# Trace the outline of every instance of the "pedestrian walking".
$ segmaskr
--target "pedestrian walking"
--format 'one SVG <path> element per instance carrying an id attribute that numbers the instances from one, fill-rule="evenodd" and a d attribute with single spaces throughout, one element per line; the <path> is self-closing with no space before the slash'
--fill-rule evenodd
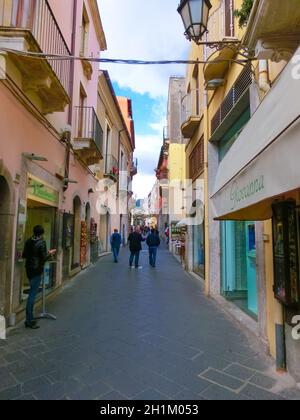
<path id="1" fill-rule="evenodd" d="M 26 241 L 23 253 L 23 258 L 26 259 L 26 272 L 30 285 L 30 290 L 27 303 L 26 312 L 26 320 L 25 324 L 26 328 L 38 329 L 39 327 L 34 319 L 34 315 L 33 314 L 36 297 L 37 296 L 44 272 L 44 267 L 46 262 L 51 259 L 54 254 L 55 256 L 56 250 L 54 249 L 48 252 L 46 243 L 43 237 L 44 233 L 44 227 L 37 225 L 33 231 L 33 237 Z"/>
<path id="2" fill-rule="evenodd" d="M 139 263 L 140 253 L 142 249 L 142 244 L 145 240 L 142 235 L 140 227 L 136 227 L 134 232 L 130 234 L 128 238 L 130 253 L 130 257 L 129 264 L 131 268 L 133 266 L 133 262 L 135 262 L 135 268 L 138 269 L 139 267 Z"/>
<path id="3" fill-rule="evenodd" d="M 154 269 L 156 266 L 156 264 L 157 252 L 161 242 L 160 241 L 159 235 L 157 230 L 153 229 L 152 230 L 150 234 L 147 239 L 147 244 L 149 248 L 149 259 L 150 267 L 151 265 Z"/>
<path id="4" fill-rule="evenodd" d="M 114 233 L 112 234 L 110 239 L 111 247 L 115 263 L 118 263 L 118 260 L 121 246 L 122 242 L 122 238 L 118 230 L 119 229 L 114 229 Z"/>
<path id="5" fill-rule="evenodd" d="M 165 230 L 166 241 L 167 245 L 169 244 L 170 240 L 170 230 L 168 225 Z"/>

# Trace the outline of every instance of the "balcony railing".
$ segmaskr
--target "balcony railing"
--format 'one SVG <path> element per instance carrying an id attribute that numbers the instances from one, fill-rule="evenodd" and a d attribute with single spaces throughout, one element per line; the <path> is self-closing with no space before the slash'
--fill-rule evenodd
<path id="1" fill-rule="evenodd" d="M 110 178 L 115 181 L 117 181 L 119 178 L 119 167 L 117 159 L 112 155 L 107 155 L 105 159 L 104 172 L 104 176 Z"/>
<path id="2" fill-rule="evenodd" d="M 103 131 L 95 111 L 93 107 L 75 107 L 75 139 L 80 140 L 88 140 L 93 141 L 101 155 L 103 151 Z"/>
<path id="3" fill-rule="evenodd" d="M 186 94 L 183 98 L 182 101 L 182 116 L 181 120 L 182 124 L 186 123 L 191 117 L 198 117 L 202 115 L 203 108 L 201 105 L 200 90 L 198 89 L 194 89 Z"/>
<path id="4" fill-rule="evenodd" d="M 200 89 L 194 89 L 186 94 L 182 99 L 181 115 L 181 119 L 182 127 L 181 127 L 184 138 L 191 138 L 199 125 L 203 114 L 203 110 L 202 99 L 200 96 Z"/>
<path id="5" fill-rule="evenodd" d="M 0 0 L 0 29 L 6 29 L 13 28 L 17 31 L 29 31 L 34 38 L 41 52 L 48 54 L 55 54 L 67 56 L 71 54 L 47 0 Z M 70 64 L 70 60 L 60 61 L 62 60 L 54 60 L 49 58 L 47 61 L 63 87 L 65 92 L 69 93 Z"/>
<path id="6" fill-rule="evenodd" d="M 208 30 L 205 36 L 207 41 L 220 41 L 225 37 L 224 12 L 222 5 L 215 10 L 215 11 L 210 14 L 208 24 Z M 216 53 L 216 49 L 208 46 L 204 46 L 204 52 L 205 60 L 207 60 L 215 51 Z"/>
<path id="7" fill-rule="evenodd" d="M 211 124 L 211 134 L 213 135 L 243 96 L 248 89 L 252 83 L 253 78 L 252 75 L 251 65 L 247 65 L 242 72 L 225 98 L 215 115 L 212 119 Z"/>
<path id="8" fill-rule="evenodd" d="M 130 170 L 131 176 L 135 176 L 137 174 L 138 168 L 138 160 L 136 159 L 134 159 L 131 164 L 131 166 Z"/>

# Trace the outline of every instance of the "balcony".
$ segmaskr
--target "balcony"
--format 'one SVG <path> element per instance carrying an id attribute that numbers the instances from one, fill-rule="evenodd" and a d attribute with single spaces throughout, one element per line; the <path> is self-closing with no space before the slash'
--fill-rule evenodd
<path id="1" fill-rule="evenodd" d="M 205 54 L 205 58 L 208 62 L 204 67 L 204 76 L 206 88 L 208 90 L 215 90 L 224 84 L 224 78 L 229 68 L 229 60 L 233 59 L 237 52 L 237 46 L 233 44 L 226 46 L 220 50 L 207 46 L 204 48 Z M 234 30 L 230 28 L 226 28 L 226 19 L 224 13 L 223 6 L 220 6 L 210 15 L 208 25 L 208 32 L 207 41 L 237 41 L 237 38 L 232 36 L 228 36 L 229 34 L 234 35 Z"/>
<path id="2" fill-rule="evenodd" d="M 119 165 L 117 159 L 112 155 L 107 155 L 106 158 L 104 168 L 104 178 L 108 178 L 117 183 L 119 179 Z"/>
<path id="3" fill-rule="evenodd" d="M 101 159 L 103 159 L 103 131 L 95 111 L 93 107 L 75 107 L 75 133 L 73 147 L 76 152 L 85 163 L 88 166 L 98 164 Z"/>
<path id="4" fill-rule="evenodd" d="M 130 173 L 131 176 L 133 177 L 133 176 L 137 175 L 138 171 L 138 160 L 136 159 L 134 159 L 131 164 Z"/>
<path id="5" fill-rule="evenodd" d="M 4 48 L 24 52 L 31 52 L 66 55 L 70 55 L 70 52 L 50 7 L 47 0 L 0 0 L 0 48 Z M 16 75 L 16 71 L 8 65 L 8 76 L 13 78 L 27 95 L 34 95 L 38 97 L 40 103 L 40 107 L 43 114 L 49 114 L 55 112 L 63 112 L 66 106 L 70 101 L 69 94 L 70 60 L 62 61 L 47 59 L 39 59 L 22 55 L 15 54 L 12 52 L 7 52 L 8 59 L 14 66 L 20 76 Z"/>
<path id="6" fill-rule="evenodd" d="M 210 141 L 215 142 L 220 141 L 222 137 L 230 128 L 238 116 L 248 108 L 250 103 L 250 96 L 249 89 L 253 79 L 251 65 L 250 63 L 243 70 L 226 96 L 218 110 L 211 121 L 211 137 Z"/>
<path id="7" fill-rule="evenodd" d="M 289 61 L 292 57 L 299 45 L 300 33 L 300 13 L 299 0 L 290 0 L 286 1 L 278 0 L 256 0 L 253 7 L 243 42 L 250 50 L 254 52 L 255 57 L 259 59 L 269 59 L 276 62 L 280 62 L 282 60 Z"/>
<path id="8" fill-rule="evenodd" d="M 188 139 L 192 138 L 195 132 L 199 126 L 203 115 L 203 109 L 200 103 L 201 98 L 200 97 L 200 89 L 196 89 L 189 92 L 182 100 L 182 124 L 181 128 L 184 138 Z"/>

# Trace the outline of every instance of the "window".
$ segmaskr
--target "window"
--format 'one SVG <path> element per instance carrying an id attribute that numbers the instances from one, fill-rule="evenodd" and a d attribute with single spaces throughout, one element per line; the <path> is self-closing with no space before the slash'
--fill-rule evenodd
<path id="1" fill-rule="evenodd" d="M 78 137 L 81 138 L 84 136 L 85 128 L 86 120 L 85 122 L 86 117 L 85 113 L 86 100 L 87 96 L 84 90 L 82 84 L 80 87 L 79 106 L 79 110 L 78 129 Z"/>
<path id="2" fill-rule="evenodd" d="M 234 0 L 224 0 L 225 14 L 225 36 L 228 37 L 234 37 L 235 33 L 234 26 Z"/>
<path id="3" fill-rule="evenodd" d="M 190 169 L 190 179 L 194 180 L 197 179 L 204 169 L 204 135 L 191 154 L 189 159 Z"/>
<path id="4" fill-rule="evenodd" d="M 87 12 L 85 6 L 84 8 L 82 18 L 81 37 L 80 55 L 83 56 L 85 56 L 87 52 L 88 40 L 89 24 L 89 20 Z"/>

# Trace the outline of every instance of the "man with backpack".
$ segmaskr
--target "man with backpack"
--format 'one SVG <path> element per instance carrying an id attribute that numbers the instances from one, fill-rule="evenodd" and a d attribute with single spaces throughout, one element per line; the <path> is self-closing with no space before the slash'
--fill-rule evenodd
<path id="1" fill-rule="evenodd" d="M 44 228 L 41 226 L 35 226 L 33 232 L 33 237 L 26 241 L 23 254 L 23 258 L 26 259 L 26 271 L 28 279 L 29 279 L 30 287 L 26 310 L 26 320 L 25 324 L 26 328 L 38 329 L 39 327 L 34 319 L 33 313 L 35 301 L 37 296 L 44 272 L 44 267 L 46 262 L 51 259 L 56 252 L 56 250 L 50 250 L 48 253 L 46 243 L 43 237 L 44 233 Z"/>
<path id="2" fill-rule="evenodd" d="M 151 265 L 154 269 L 156 266 L 156 262 L 158 247 L 159 247 L 161 242 L 160 241 L 159 235 L 155 229 L 152 229 L 150 234 L 147 239 L 147 244 L 149 248 L 149 259 L 150 267 Z"/>

